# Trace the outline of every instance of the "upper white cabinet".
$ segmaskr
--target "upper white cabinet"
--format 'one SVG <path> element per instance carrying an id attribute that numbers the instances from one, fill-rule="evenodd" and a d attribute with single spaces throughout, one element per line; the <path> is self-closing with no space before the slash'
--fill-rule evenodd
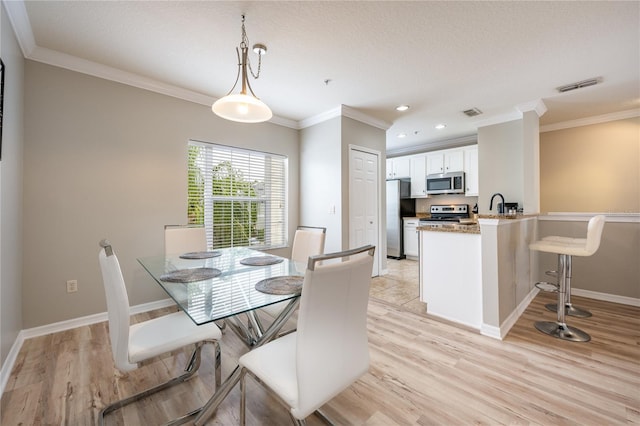
<path id="1" fill-rule="evenodd" d="M 386 159 L 386 178 L 389 179 L 411 178 L 411 166 L 410 157 L 398 157 L 394 158 Z"/>
<path id="2" fill-rule="evenodd" d="M 427 154 L 426 159 L 426 171 L 428 175 L 433 174 L 443 173 L 444 167 L 444 153 L 440 152 L 435 152 Z"/>
<path id="3" fill-rule="evenodd" d="M 427 154 L 427 174 L 433 174 L 455 172 L 464 170 L 464 151 L 461 149 L 456 149 L 452 150 L 448 150 L 432 152 Z"/>
<path id="4" fill-rule="evenodd" d="M 478 156 L 478 149 L 477 144 L 464 148 L 464 161 L 465 183 L 465 196 L 478 196 L 479 188 Z"/>
<path id="5" fill-rule="evenodd" d="M 426 197 L 426 184 L 425 180 L 426 172 L 426 155 L 422 154 L 423 155 L 415 155 L 410 158 L 411 174 L 411 198 Z"/>
<path id="6" fill-rule="evenodd" d="M 426 175 L 453 172 L 465 171 L 465 196 L 478 196 L 478 155 L 477 144 L 464 147 L 430 152 L 406 156 L 390 158 L 386 160 L 386 179 L 411 179 L 411 198 L 427 198 L 425 179 Z"/>

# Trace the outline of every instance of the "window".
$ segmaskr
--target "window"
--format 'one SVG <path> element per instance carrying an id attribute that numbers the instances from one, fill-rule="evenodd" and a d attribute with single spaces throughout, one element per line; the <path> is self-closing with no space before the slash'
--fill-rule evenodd
<path id="1" fill-rule="evenodd" d="M 287 157 L 280 155 L 220 145 L 193 141 L 189 141 L 188 152 L 188 213 L 189 223 L 205 225 L 208 245 L 211 249 L 236 246 L 250 246 L 259 250 L 286 246 L 286 191 Z"/>

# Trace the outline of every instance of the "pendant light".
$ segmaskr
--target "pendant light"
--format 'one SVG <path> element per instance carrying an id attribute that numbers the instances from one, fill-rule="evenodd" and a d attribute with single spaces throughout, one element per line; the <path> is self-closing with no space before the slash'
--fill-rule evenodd
<path id="1" fill-rule="evenodd" d="M 215 102 L 212 106 L 212 111 L 217 115 L 225 119 L 238 122 L 249 123 L 255 123 L 267 121 L 273 116 L 272 112 L 266 104 L 256 97 L 251 87 L 248 78 L 247 67 L 255 80 L 259 78 L 261 63 L 261 57 L 265 54 L 267 49 L 265 45 L 261 44 L 255 44 L 252 49 L 258 56 L 258 70 L 255 75 L 248 59 L 248 46 L 249 42 L 245 28 L 245 16 L 242 14 L 242 36 L 240 46 L 236 50 L 238 61 L 238 71 L 235 82 L 228 94 Z M 237 84 L 241 76 L 241 92 L 232 94 Z"/>

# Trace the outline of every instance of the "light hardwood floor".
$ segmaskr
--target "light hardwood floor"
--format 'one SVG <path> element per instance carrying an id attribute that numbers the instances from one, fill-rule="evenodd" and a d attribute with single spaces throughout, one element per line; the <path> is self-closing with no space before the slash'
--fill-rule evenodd
<path id="1" fill-rule="evenodd" d="M 556 315 L 544 309 L 544 304 L 554 300 L 553 295 L 539 294 L 502 342 L 424 315 L 417 315 L 398 305 L 372 297 L 369 307 L 370 372 L 323 407 L 323 411 L 339 425 L 455 425 L 481 424 L 492 425 L 619 425 L 640 424 L 640 308 L 575 297 L 575 303 L 591 309 L 594 317 L 585 319 L 570 318 L 568 322 L 591 334 L 593 340 L 587 344 L 560 341 L 542 334 L 533 328 L 533 322 L 540 319 L 553 320 Z M 172 374 L 177 375 L 186 361 L 187 352 L 180 352 L 154 361 L 124 376 L 114 370 L 105 322 L 26 340 L 2 397 L 0 425 L 94 425 L 97 413 L 107 403 L 157 383 Z M 203 364 L 198 374 L 188 382 L 109 416 L 108 424 L 155 425 L 177 416 L 203 403 L 212 392 L 212 350 L 207 347 Z M 247 420 L 249 425 L 277 425 L 290 424 L 285 409 L 258 385 L 249 379 Z M 238 425 L 239 390 L 237 386 L 220 407 L 211 425 Z M 223 378 L 235 366 L 238 356 L 246 350 L 233 333 L 227 330 L 222 340 L 223 358 Z M 136 321 L 166 313 L 162 310 L 135 316 Z M 322 423 L 312 415 L 307 422 L 312 426 Z M 377 286 L 384 287 L 384 283 L 374 282 L 372 296 Z"/>

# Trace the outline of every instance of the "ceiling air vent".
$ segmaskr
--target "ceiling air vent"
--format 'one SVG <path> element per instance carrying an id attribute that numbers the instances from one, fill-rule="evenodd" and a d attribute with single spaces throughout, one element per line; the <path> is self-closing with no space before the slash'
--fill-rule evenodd
<path id="1" fill-rule="evenodd" d="M 472 109 L 464 110 L 463 113 L 469 117 L 473 117 L 482 114 L 482 111 L 477 108 L 470 108 Z"/>
<path id="2" fill-rule="evenodd" d="M 558 87 L 555 89 L 559 92 L 562 93 L 573 90 L 594 85 L 602 81 L 601 77 L 594 78 L 585 80 L 579 82 L 573 83 Z"/>

